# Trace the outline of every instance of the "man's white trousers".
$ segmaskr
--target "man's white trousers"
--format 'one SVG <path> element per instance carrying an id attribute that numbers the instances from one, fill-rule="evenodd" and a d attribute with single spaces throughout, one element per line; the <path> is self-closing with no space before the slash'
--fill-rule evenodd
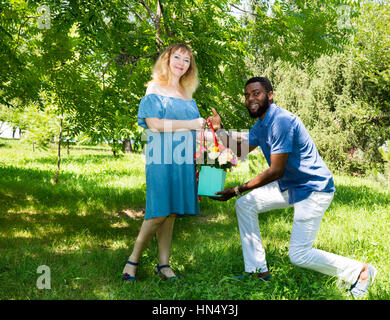
<path id="1" fill-rule="evenodd" d="M 258 214 L 262 212 L 294 206 L 294 215 L 289 250 L 289 258 L 293 264 L 305 268 L 311 269 L 328 275 L 335 276 L 348 283 L 353 284 L 357 279 L 362 269 L 363 265 L 361 262 L 317 249 L 312 247 L 323 216 L 332 201 L 334 194 L 323 192 L 313 192 L 307 199 L 293 204 L 289 204 L 288 190 L 282 193 L 279 188 L 277 181 L 256 189 L 238 199 L 235 204 L 238 221 L 246 272 L 263 272 L 268 271 L 264 249 L 262 245 L 258 219 Z"/>

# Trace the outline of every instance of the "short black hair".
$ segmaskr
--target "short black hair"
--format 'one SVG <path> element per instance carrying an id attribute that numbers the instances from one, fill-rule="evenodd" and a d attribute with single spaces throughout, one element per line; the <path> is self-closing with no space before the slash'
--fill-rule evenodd
<path id="1" fill-rule="evenodd" d="M 249 79 L 248 79 L 245 85 L 245 87 L 249 84 L 251 83 L 258 82 L 265 88 L 267 94 L 268 93 L 271 91 L 273 91 L 273 88 L 269 79 L 265 77 L 253 77 Z"/>

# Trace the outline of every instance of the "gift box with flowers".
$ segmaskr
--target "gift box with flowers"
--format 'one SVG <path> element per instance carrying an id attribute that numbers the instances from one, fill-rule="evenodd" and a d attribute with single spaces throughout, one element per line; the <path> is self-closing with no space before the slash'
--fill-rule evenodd
<path id="1" fill-rule="evenodd" d="M 197 171 L 199 172 L 198 179 L 198 196 L 219 196 L 214 193 L 224 190 L 225 179 L 227 170 L 230 171 L 233 166 L 237 166 L 238 161 L 236 156 L 232 150 L 218 143 L 214 134 L 215 145 L 207 147 L 201 142 L 200 151 L 195 154 L 195 158 L 197 166 Z"/>
<path id="2" fill-rule="evenodd" d="M 237 157 L 231 149 L 220 144 L 217 146 L 210 146 L 207 148 L 203 147 L 200 152 L 196 152 L 195 156 L 197 165 L 197 169 L 200 170 L 204 166 L 209 166 L 225 170 L 230 170 L 233 166 L 237 166 Z"/>

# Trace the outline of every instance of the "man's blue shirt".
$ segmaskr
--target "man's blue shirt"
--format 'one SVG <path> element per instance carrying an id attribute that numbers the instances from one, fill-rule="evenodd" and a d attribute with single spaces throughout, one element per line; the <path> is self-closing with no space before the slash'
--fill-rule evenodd
<path id="1" fill-rule="evenodd" d="M 332 174 L 320 156 L 311 137 L 300 119 L 290 112 L 279 107 L 273 103 L 269 108 L 263 120 L 259 119 L 251 129 L 249 135 L 249 145 L 254 146 L 260 146 L 269 165 L 271 154 L 288 153 L 288 158 L 283 177 L 277 181 L 282 192 L 288 189 L 289 195 L 289 203 L 293 203 L 301 201 L 309 197 L 313 191 L 324 192 L 334 192 L 335 188 Z"/>

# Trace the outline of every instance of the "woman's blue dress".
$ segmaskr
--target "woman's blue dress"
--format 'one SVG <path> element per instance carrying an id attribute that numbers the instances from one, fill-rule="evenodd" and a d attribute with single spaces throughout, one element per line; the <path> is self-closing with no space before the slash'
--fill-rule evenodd
<path id="1" fill-rule="evenodd" d="M 197 183 L 196 179 L 194 157 L 196 146 L 196 131 L 162 132 L 153 132 L 147 128 L 145 118 L 151 117 L 175 120 L 192 120 L 200 117 L 200 115 L 195 100 L 184 100 L 180 98 L 170 97 L 154 94 L 147 94 L 140 102 L 138 113 L 138 124 L 142 127 L 147 129 L 148 134 L 145 157 L 146 163 L 145 169 L 147 190 L 146 197 L 146 202 L 145 219 L 163 216 L 167 216 L 172 213 L 176 213 L 178 217 L 189 215 L 199 215 L 199 205 L 197 193 Z"/>

